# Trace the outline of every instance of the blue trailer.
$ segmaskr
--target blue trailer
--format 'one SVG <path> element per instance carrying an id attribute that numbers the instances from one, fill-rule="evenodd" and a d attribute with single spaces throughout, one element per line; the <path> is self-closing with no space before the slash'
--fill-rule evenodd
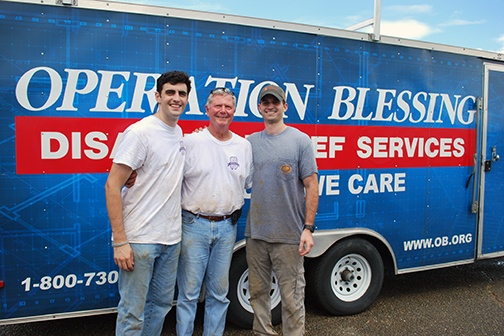
<path id="1" fill-rule="evenodd" d="M 288 92 L 286 122 L 308 134 L 312 139 L 318 162 L 320 202 L 316 219 L 315 246 L 306 259 L 307 289 L 313 292 L 323 307 L 332 314 L 354 314 L 365 310 L 379 294 L 386 267 L 398 274 L 463 264 L 504 255 L 504 164 L 498 161 L 504 138 L 504 55 L 495 53 L 383 36 L 376 42 L 368 34 L 306 25 L 171 8 L 91 0 L 0 1 L 0 264 L 0 325 L 114 312 L 118 303 L 117 268 L 114 263 L 104 189 L 108 171 L 123 130 L 133 122 L 155 112 L 154 83 L 159 74 L 172 69 L 187 71 L 193 84 L 188 106 L 179 123 L 186 133 L 208 122 L 203 105 L 210 90 L 221 85 L 233 89 L 238 99 L 232 130 L 244 136 L 264 128 L 257 106 L 260 88 L 274 81 Z M 229 321 L 248 328 L 253 318 L 249 301 L 244 236 L 245 214 L 238 223 L 238 236 L 231 272 Z M 281 301 L 274 273 L 272 279 L 272 309 L 275 322 L 279 321 Z"/>

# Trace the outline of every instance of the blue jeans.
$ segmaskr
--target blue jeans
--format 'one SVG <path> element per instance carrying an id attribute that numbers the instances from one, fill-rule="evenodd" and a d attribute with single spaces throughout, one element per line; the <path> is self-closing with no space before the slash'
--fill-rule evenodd
<path id="1" fill-rule="evenodd" d="M 183 210 L 182 215 L 182 244 L 179 262 L 179 269 L 177 277 L 177 283 L 179 292 L 177 302 L 177 335 L 192 335 L 193 331 L 198 299 L 203 281 L 205 282 L 206 295 L 205 300 L 204 329 L 203 335 L 223 335 L 227 310 L 229 303 L 227 296 L 229 284 L 228 276 L 236 235 L 236 225 L 231 225 L 231 219 L 216 222 L 201 218 Z"/>
<path id="2" fill-rule="evenodd" d="M 160 335 L 162 330 L 165 317 L 172 307 L 176 280 L 176 276 L 181 243 L 173 245 L 151 244 L 130 244 L 133 250 L 134 271 L 119 270 L 119 281 L 118 285 L 120 296 L 116 328 L 116 335 Z"/>

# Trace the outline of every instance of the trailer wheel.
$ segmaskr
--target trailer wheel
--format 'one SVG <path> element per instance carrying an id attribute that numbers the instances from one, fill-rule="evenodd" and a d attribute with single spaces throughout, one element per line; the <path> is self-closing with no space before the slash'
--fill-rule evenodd
<path id="1" fill-rule="evenodd" d="M 248 276 L 248 268 L 245 251 L 240 251 L 235 254 L 231 266 L 229 276 L 229 289 L 228 298 L 230 302 L 227 315 L 227 320 L 237 326 L 246 329 L 251 329 L 253 322 L 253 310 L 250 304 L 250 298 Z M 274 326 L 281 322 L 281 302 L 280 291 L 278 285 L 278 279 L 273 272 L 271 290 L 272 322 Z"/>
<path id="2" fill-rule="evenodd" d="M 314 276 L 315 284 L 315 293 L 322 307 L 330 313 L 336 315 L 349 315 L 359 313 L 367 309 L 376 298 L 380 291 L 382 286 L 384 274 L 383 262 L 377 249 L 369 242 L 363 239 L 353 238 L 337 243 L 325 253 L 316 267 Z"/>

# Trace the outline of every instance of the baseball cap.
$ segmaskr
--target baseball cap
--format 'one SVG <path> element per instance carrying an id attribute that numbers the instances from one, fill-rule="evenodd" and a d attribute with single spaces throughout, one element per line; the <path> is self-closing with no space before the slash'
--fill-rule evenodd
<path id="1" fill-rule="evenodd" d="M 280 101 L 285 101 L 285 94 L 283 90 L 278 86 L 275 84 L 268 84 L 261 90 L 259 100 L 262 100 L 264 96 L 270 94 L 277 98 Z"/>

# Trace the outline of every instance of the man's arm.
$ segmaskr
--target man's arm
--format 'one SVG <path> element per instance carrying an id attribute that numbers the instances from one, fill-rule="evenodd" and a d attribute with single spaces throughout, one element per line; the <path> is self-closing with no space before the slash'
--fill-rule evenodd
<path id="1" fill-rule="evenodd" d="M 126 165 L 113 163 L 105 186 L 107 208 L 113 234 L 114 244 L 117 245 L 127 242 L 123 221 L 122 208 L 121 188 L 128 179 L 133 169 Z M 114 262 L 122 269 L 128 271 L 132 271 L 134 266 L 133 251 L 128 243 L 118 247 L 114 247 Z"/>
<path id="2" fill-rule="evenodd" d="M 306 206 L 305 223 L 303 224 L 310 225 L 314 225 L 316 213 L 317 212 L 319 195 L 318 194 L 318 175 L 315 173 L 303 179 L 303 183 L 306 191 Z M 300 255 L 303 256 L 309 253 L 314 245 L 313 239 L 311 231 L 304 229 L 301 236 L 301 240 L 299 248 Z"/>

